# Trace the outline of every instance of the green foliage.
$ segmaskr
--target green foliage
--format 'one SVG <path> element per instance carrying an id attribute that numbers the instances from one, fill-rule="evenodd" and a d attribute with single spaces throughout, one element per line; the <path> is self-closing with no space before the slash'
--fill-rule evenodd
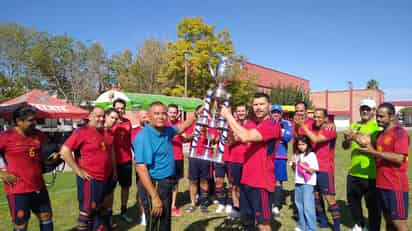
<path id="1" fill-rule="evenodd" d="M 371 80 L 368 80 L 367 84 L 366 89 L 378 89 L 379 87 L 379 83 L 378 81 L 374 79 L 369 79 Z"/>
<path id="2" fill-rule="evenodd" d="M 306 92 L 302 89 L 296 86 L 290 86 L 292 85 L 286 86 L 279 85 L 272 88 L 270 94 L 272 102 L 273 103 L 277 103 L 283 105 L 293 105 L 298 101 L 303 101 L 307 104 L 309 108 L 312 108 L 313 106 L 308 92 Z"/>
<path id="3" fill-rule="evenodd" d="M 20 95 L 24 93 L 24 89 L 23 85 L 20 81 L 12 80 L 6 78 L 2 75 L 0 75 L 0 102 L 2 102 L 11 99 Z"/>
<path id="4" fill-rule="evenodd" d="M 412 113 L 412 107 L 405 107 L 400 110 L 401 113 L 406 113 L 404 114 L 408 113 L 408 114 Z"/>

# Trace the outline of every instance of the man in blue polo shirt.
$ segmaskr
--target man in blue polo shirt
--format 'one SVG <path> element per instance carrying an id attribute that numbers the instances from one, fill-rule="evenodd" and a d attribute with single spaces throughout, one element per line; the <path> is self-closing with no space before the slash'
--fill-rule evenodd
<path id="1" fill-rule="evenodd" d="M 154 102 L 150 105 L 149 114 L 149 124 L 145 126 L 135 138 L 133 144 L 135 153 L 136 171 L 139 175 L 140 181 L 138 185 L 139 194 L 142 202 L 147 220 L 146 230 L 171 230 L 171 206 L 172 192 L 175 182 L 174 173 L 175 175 L 173 147 L 172 140 L 174 135 L 182 133 L 195 121 L 195 117 L 192 115 L 184 122 L 178 126 L 165 126 L 167 119 L 167 113 L 165 105 L 160 102 Z"/>

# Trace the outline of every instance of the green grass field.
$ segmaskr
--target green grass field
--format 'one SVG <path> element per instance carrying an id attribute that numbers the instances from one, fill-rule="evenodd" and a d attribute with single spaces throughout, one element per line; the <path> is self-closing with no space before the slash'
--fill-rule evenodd
<path id="1" fill-rule="evenodd" d="M 70 230 L 76 227 L 76 221 L 78 213 L 77 194 L 75 184 L 75 178 L 72 172 L 66 172 L 58 176 L 56 183 L 53 187 L 49 188 L 53 211 L 55 230 Z M 224 221 L 224 214 L 215 214 L 214 212 L 216 205 L 209 206 L 209 214 L 204 215 L 198 210 L 191 214 L 184 214 L 180 217 L 173 218 L 172 223 L 172 230 L 194 230 L 198 231 L 205 230 L 238 230 L 239 222 L 232 222 L 228 223 Z M 343 150 L 340 146 L 343 134 L 339 134 L 338 145 L 336 152 L 336 169 L 335 173 L 337 197 L 338 202 L 341 206 L 342 212 L 342 230 L 349 230 L 352 225 L 351 216 L 346 204 L 346 177 L 350 159 L 349 152 Z M 292 230 L 295 226 L 295 221 L 291 218 L 292 214 L 292 210 L 290 207 L 290 196 L 288 193 L 286 199 L 287 205 L 283 207 L 279 221 L 273 221 L 274 230 Z M 10 218 L 8 206 L 4 193 L 0 193 L 0 230 L 11 230 L 12 226 L 10 222 Z M 115 219 L 119 225 L 118 230 L 144 230 L 144 227 L 136 224 L 125 224 L 117 215 L 120 211 L 119 197 L 120 198 L 118 187 L 117 189 L 114 209 Z M 178 196 L 178 206 L 184 208 L 189 204 L 189 199 L 187 191 L 188 186 L 188 182 L 185 178 L 180 185 L 180 193 Z M 131 189 L 129 204 L 130 208 L 128 212 L 131 217 L 138 218 L 135 199 L 136 188 L 134 184 Z M 32 215 L 30 221 L 29 230 L 38 230 L 38 224 L 37 219 Z M 285 188 L 288 192 L 293 189 L 293 181 L 286 182 Z M 409 197 L 409 209 L 412 209 L 412 195 L 410 192 Z M 409 164 L 408 174 L 410 179 L 412 179 L 412 168 Z M 412 226 L 412 218 L 408 221 L 410 229 Z M 408 153 L 412 154 L 411 146 Z M 294 178 L 289 174 L 290 179 Z M 412 132 L 408 132 L 411 137 Z M 48 175 L 45 179 L 49 179 Z"/>

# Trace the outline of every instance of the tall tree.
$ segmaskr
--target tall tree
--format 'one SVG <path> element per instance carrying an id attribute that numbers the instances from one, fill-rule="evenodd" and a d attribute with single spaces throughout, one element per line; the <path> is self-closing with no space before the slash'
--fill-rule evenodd
<path id="1" fill-rule="evenodd" d="M 290 85 L 286 86 L 281 85 L 277 85 L 272 88 L 270 94 L 272 103 L 277 103 L 283 105 L 293 105 L 298 101 L 303 101 L 307 104 L 309 108 L 312 108 L 313 106 L 312 102 L 310 98 L 309 93 L 298 87 Z"/>
<path id="2" fill-rule="evenodd" d="M 379 83 L 378 81 L 374 79 L 369 79 L 371 80 L 368 80 L 366 88 L 369 89 L 378 89 L 379 87 Z"/>

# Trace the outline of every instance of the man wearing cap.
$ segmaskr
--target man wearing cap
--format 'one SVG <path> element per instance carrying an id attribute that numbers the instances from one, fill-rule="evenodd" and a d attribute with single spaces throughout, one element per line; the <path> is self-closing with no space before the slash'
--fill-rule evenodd
<path id="1" fill-rule="evenodd" d="M 347 178 L 347 200 L 355 224 L 352 229 L 354 231 L 361 231 L 365 226 L 362 210 L 362 197 L 364 197 L 368 211 L 368 230 L 380 230 L 380 209 L 378 205 L 377 191 L 375 186 L 376 170 L 375 159 L 373 156 L 364 153 L 359 150 L 359 145 L 357 141 L 360 134 L 371 135 L 381 130 L 378 125 L 374 117 L 376 105 L 375 101 L 370 99 L 364 99 L 360 101 L 360 121 L 354 122 L 349 126 L 349 130 L 344 133 L 344 139 L 341 146 L 346 150 L 351 149 L 351 166 L 350 166 Z"/>
<path id="2" fill-rule="evenodd" d="M 280 124 L 282 133 L 281 134 L 280 142 L 278 144 L 276 148 L 275 167 L 275 175 L 276 183 L 274 196 L 273 201 L 273 206 L 274 206 L 272 211 L 277 218 L 280 214 L 280 210 L 283 200 L 283 181 L 288 181 L 287 172 L 287 161 L 288 143 L 292 138 L 292 127 L 289 121 L 282 118 L 282 108 L 280 104 L 275 104 L 271 106 L 271 110 L 272 118 L 275 122 Z"/>

